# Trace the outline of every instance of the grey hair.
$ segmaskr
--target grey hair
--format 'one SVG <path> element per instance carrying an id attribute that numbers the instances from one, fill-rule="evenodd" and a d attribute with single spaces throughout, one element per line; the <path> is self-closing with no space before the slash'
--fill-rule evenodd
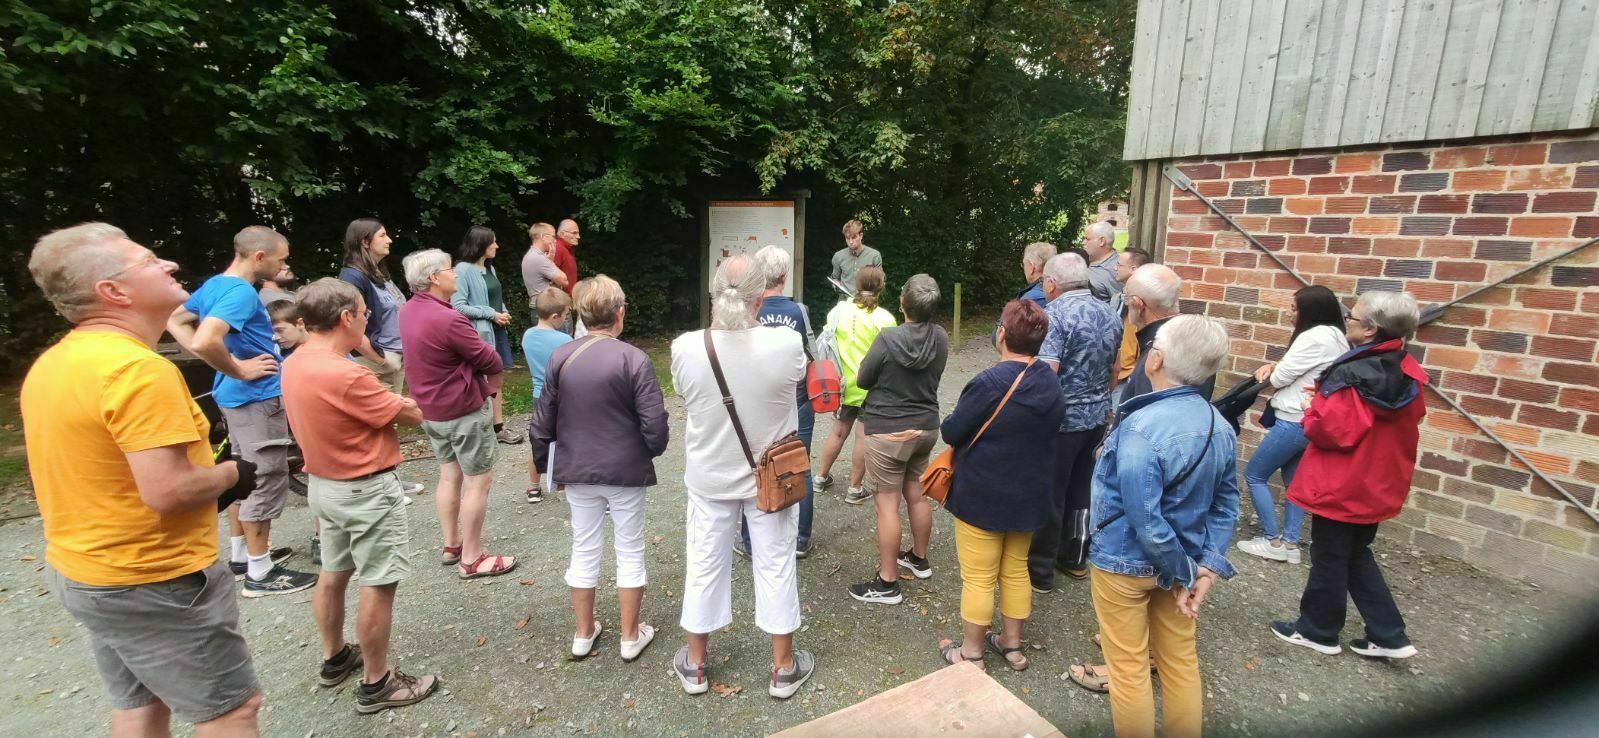
<path id="1" fill-rule="evenodd" d="M 1153 310 L 1162 315 L 1171 315 L 1179 312 L 1179 298 L 1181 279 L 1175 272 L 1165 265 L 1150 263 L 1136 269 L 1125 286 L 1126 293 L 1141 298 Z"/>
<path id="2" fill-rule="evenodd" d="M 603 273 L 579 283 L 585 287 L 580 291 L 575 291 L 574 306 L 579 317 L 587 328 L 604 329 L 615 325 L 617 315 L 626 305 L 626 296 L 619 283 Z"/>
<path id="3" fill-rule="evenodd" d="M 1416 298 L 1408 292 L 1380 291 L 1369 291 L 1360 295 L 1356 303 L 1363 311 L 1362 325 L 1377 329 L 1380 337 L 1388 339 L 1406 339 L 1413 333 L 1419 322 L 1419 310 Z"/>
<path id="4" fill-rule="evenodd" d="M 1103 239 L 1106 241 L 1106 246 L 1110 247 L 1114 240 L 1115 236 L 1115 228 L 1105 221 L 1096 221 L 1088 226 L 1086 230 L 1091 237 Z"/>
<path id="5" fill-rule="evenodd" d="M 1200 385 L 1219 371 L 1229 351 L 1229 340 L 1225 329 L 1217 320 L 1197 315 L 1180 315 L 1161 325 L 1152 346 L 1162 352 L 1163 371 L 1168 379 L 1181 385 Z"/>
<path id="6" fill-rule="evenodd" d="M 747 254 L 737 254 L 723 261 L 718 267 L 713 280 L 710 294 L 712 298 L 712 329 L 725 330 L 742 330 L 756 325 L 752 310 L 765 286 L 766 280 L 762 271 Z"/>
<path id="7" fill-rule="evenodd" d="M 1087 264 L 1082 257 L 1074 253 L 1062 253 L 1051 257 L 1046 263 L 1044 269 L 1044 276 L 1055 283 L 1062 290 L 1086 287 L 1088 280 Z"/>
<path id="8" fill-rule="evenodd" d="M 402 263 L 406 281 L 413 292 L 424 292 L 428 290 L 430 276 L 449 268 L 451 264 L 451 257 L 443 251 L 435 248 L 414 252 L 406 256 Z"/>
<path id="9" fill-rule="evenodd" d="M 901 299 L 906 321 L 921 323 L 931 320 L 936 313 L 941 295 L 939 286 L 933 278 L 926 274 L 916 274 L 909 278 L 901 288 Z"/>
<path id="10" fill-rule="evenodd" d="M 31 254 L 28 267 L 33 280 L 63 318 L 74 324 L 85 318 L 87 311 L 96 304 L 95 285 L 125 270 L 128 265 L 115 247 L 118 241 L 128 239 L 125 231 L 106 223 L 91 222 L 51 232 L 37 241 Z"/>
<path id="11" fill-rule="evenodd" d="M 792 268 L 793 257 L 789 252 L 776 245 L 767 245 L 756 252 L 753 258 L 759 270 L 764 276 L 766 289 L 774 289 L 788 278 Z"/>
<path id="12" fill-rule="evenodd" d="M 1035 242 L 1026 246 L 1024 250 L 1023 262 L 1034 266 L 1042 271 L 1049 260 L 1057 254 L 1056 246 L 1047 242 Z"/>

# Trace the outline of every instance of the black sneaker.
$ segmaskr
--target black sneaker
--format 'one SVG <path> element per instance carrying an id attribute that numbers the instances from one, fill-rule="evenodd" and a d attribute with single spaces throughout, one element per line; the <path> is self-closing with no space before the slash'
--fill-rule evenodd
<path id="1" fill-rule="evenodd" d="M 309 589 L 315 585 L 318 578 L 316 574 L 295 571 L 279 565 L 270 570 L 265 578 L 258 581 L 246 575 L 241 595 L 246 598 L 254 598 L 295 593 Z"/>
<path id="2" fill-rule="evenodd" d="M 927 579 L 931 577 L 932 573 L 929 562 L 923 557 L 916 556 L 908 550 L 900 553 L 898 560 L 899 567 L 909 570 L 917 579 Z"/>
<path id="3" fill-rule="evenodd" d="M 886 604 L 899 604 L 902 600 L 900 588 L 897 581 L 891 582 L 885 582 L 875 576 L 866 583 L 849 586 L 849 593 L 853 598 L 863 602 Z"/>
<path id="4" fill-rule="evenodd" d="M 292 547 L 285 546 L 270 549 L 269 554 L 271 562 L 274 566 L 281 563 L 291 557 L 293 553 Z M 249 568 L 247 562 L 235 562 L 229 561 L 229 567 L 236 581 L 244 580 Z M 319 547 L 313 544 L 314 555 L 320 557 Z M 313 536 L 313 541 L 318 540 Z"/>
<path id="5" fill-rule="evenodd" d="M 1341 647 L 1336 643 L 1328 644 L 1315 641 L 1303 636 L 1296 630 L 1295 623 L 1287 621 L 1273 621 L 1270 625 L 1270 629 L 1275 636 L 1284 641 L 1291 644 L 1305 647 L 1326 655 L 1335 655 L 1341 653 Z"/>
<path id="6" fill-rule="evenodd" d="M 1373 658 L 1404 659 L 1417 655 L 1418 651 L 1413 645 L 1407 644 L 1397 647 L 1389 647 L 1379 646 L 1364 638 L 1350 640 L 1349 646 L 1351 651 L 1362 656 Z"/>
<path id="7" fill-rule="evenodd" d="M 807 540 L 802 544 L 797 544 L 795 552 L 797 559 L 804 559 L 808 558 L 812 551 L 813 545 L 811 541 Z"/>
<path id="8" fill-rule="evenodd" d="M 352 673 L 356 673 L 363 664 L 362 652 L 359 644 L 347 644 L 344 650 L 332 660 L 324 660 L 321 666 L 318 682 L 322 687 L 334 687 L 345 681 Z"/>

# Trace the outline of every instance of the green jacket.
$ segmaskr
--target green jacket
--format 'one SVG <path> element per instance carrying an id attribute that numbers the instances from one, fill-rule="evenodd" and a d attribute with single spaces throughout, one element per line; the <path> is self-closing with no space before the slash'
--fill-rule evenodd
<path id="1" fill-rule="evenodd" d="M 855 380 L 861 363 L 880 331 L 885 328 L 894 326 L 898 323 L 890 310 L 880 306 L 868 312 L 850 300 L 839 302 L 828 314 L 827 327 L 832 330 L 840 366 L 840 372 L 843 385 L 842 404 L 857 407 L 862 406 L 868 391 L 856 385 Z"/>

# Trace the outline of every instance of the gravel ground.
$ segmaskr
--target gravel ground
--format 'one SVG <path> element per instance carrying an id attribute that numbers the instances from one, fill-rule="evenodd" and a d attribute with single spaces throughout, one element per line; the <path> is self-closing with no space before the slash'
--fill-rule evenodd
<path id="1" fill-rule="evenodd" d="M 421 704 L 367 718 L 354 713 L 353 680 L 332 691 L 315 686 L 319 649 L 307 594 L 241 601 L 243 624 L 265 692 L 264 733 L 273 736 L 612 734 L 667 735 L 755 735 L 779 730 L 835 711 L 940 668 L 935 641 L 958 634 L 959 583 L 947 514 L 935 517 L 932 580 L 904 582 L 906 602 L 893 607 L 854 602 L 844 588 L 870 574 L 876 557 L 871 507 L 843 505 L 840 488 L 817 498 L 815 554 L 799 565 L 805 622 L 795 641 L 818 656 L 818 673 L 794 700 L 779 703 L 763 693 L 770 669 L 768 640 L 754 625 L 749 570 L 735 567 L 735 625 L 712 638 L 712 681 L 744 690 L 728 696 L 685 697 L 670 674 L 670 658 L 682 639 L 676 624 L 683 573 L 683 448 L 679 436 L 657 466 L 662 484 L 650 492 L 647 532 L 650 585 L 644 615 L 661 629 L 655 644 L 633 665 L 619 661 L 613 629 L 601 637 L 598 655 L 580 664 L 565 660 L 572 626 L 563 574 L 569 545 L 567 507 L 558 497 L 533 506 L 524 502 L 526 446 L 503 447 L 487 524 L 492 551 L 519 555 L 519 570 L 505 577 L 466 583 L 433 562 L 440 540 L 431 489 L 410 508 L 419 572 L 400 588 L 392 647 L 397 664 L 411 673 L 437 673 L 446 690 Z M 1463 693 L 1469 684 L 1515 650 L 1546 641 L 1562 630 L 1576 600 L 1475 570 L 1457 562 L 1384 545 L 1379 552 L 1421 655 L 1405 663 L 1374 662 L 1348 654 L 1327 658 L 1279 642 L 1266 633 L 1267 621 L 1293 614 L 1307 568 L 1234 556 L 1240 576 L 1214 589 L 1199 626 L 1208 729 L 1218 735 L 1275 735 L 1373 724 L 1389 711 L 1411 709 Z M 86 634 L 46 591 L 39 520 L 31 518 L 0 525 L 0 618 L 9 625 L 13 651 L 0 658 L 0 735 L 90 735 L 104 732 L 109 713 L 87 650 Z M 1062 679 L 1069 663 L 1098 657 L 1088 639 L 1095 629 L 1086 584 L 1070 583 L 1061 591 L 1036 598 L 1033 619 L 1024 637 L 1032 664 L 1028 672 L 1012 673 L 990 655 L 989 673 L 1073 738 L 1110 734 L 1107 701 Z M 950 362 L 942 388 L 947 412 L 967 379 L 992 361 L 985 339 L 973 338 Z M 302 500 L 296 498 L 276 530 L 276 543 L 304 547 L 312 528 Z M 403 475 L 432 485 L 436 474 L 432 461 L 407 462 Z M 601 588 L 597 612 L 608 627 L 616 626 L 616 597 Z M 671 412 L 681 422 L 682 404 L 668 394 Z M 297 553 L 290 566 L 308 567 L 310 558 Z M 1345 637 L 1359 636 L 1354 612 Z M 818 444 L 830 425 L 818 420 Z"/>

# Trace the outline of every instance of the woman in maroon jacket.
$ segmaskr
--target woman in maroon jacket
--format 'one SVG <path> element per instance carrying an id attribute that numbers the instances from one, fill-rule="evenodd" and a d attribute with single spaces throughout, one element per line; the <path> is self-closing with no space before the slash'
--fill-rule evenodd
<path id="1" fill-rule="evenodd" d="M 1361 296 L 1347 319 L 1347 336 L 1354 348 L 1330 365 L 1317 386 L 1302 423 L 1308 444 L 1287 497 L 1312 515 L 1312 568 L 1301 600 L 1299 620 L 1271 622 L 1271 631 L 1281 640 L 1326 654 L 1340 653 L 1339 634 L 1346 619 L 1346 601 L 1352 597 L 1366 624 L 1366 637 L 1351 640 L 1350 649 L 1364 656 L 1406 659 L 1418 653 L 1405 634 L 1405 625 L 1370 548 L 1380 523 L 1397 515 L 1408 496 L 1417 453 L 1420 423 L 1426 412 L 1420 389 L 1429 380 L 1419 364 L 1404 350 L 1404 341 L 1420 322 L 1416 299 L 1408 293 L 1368 292 Z"/>

